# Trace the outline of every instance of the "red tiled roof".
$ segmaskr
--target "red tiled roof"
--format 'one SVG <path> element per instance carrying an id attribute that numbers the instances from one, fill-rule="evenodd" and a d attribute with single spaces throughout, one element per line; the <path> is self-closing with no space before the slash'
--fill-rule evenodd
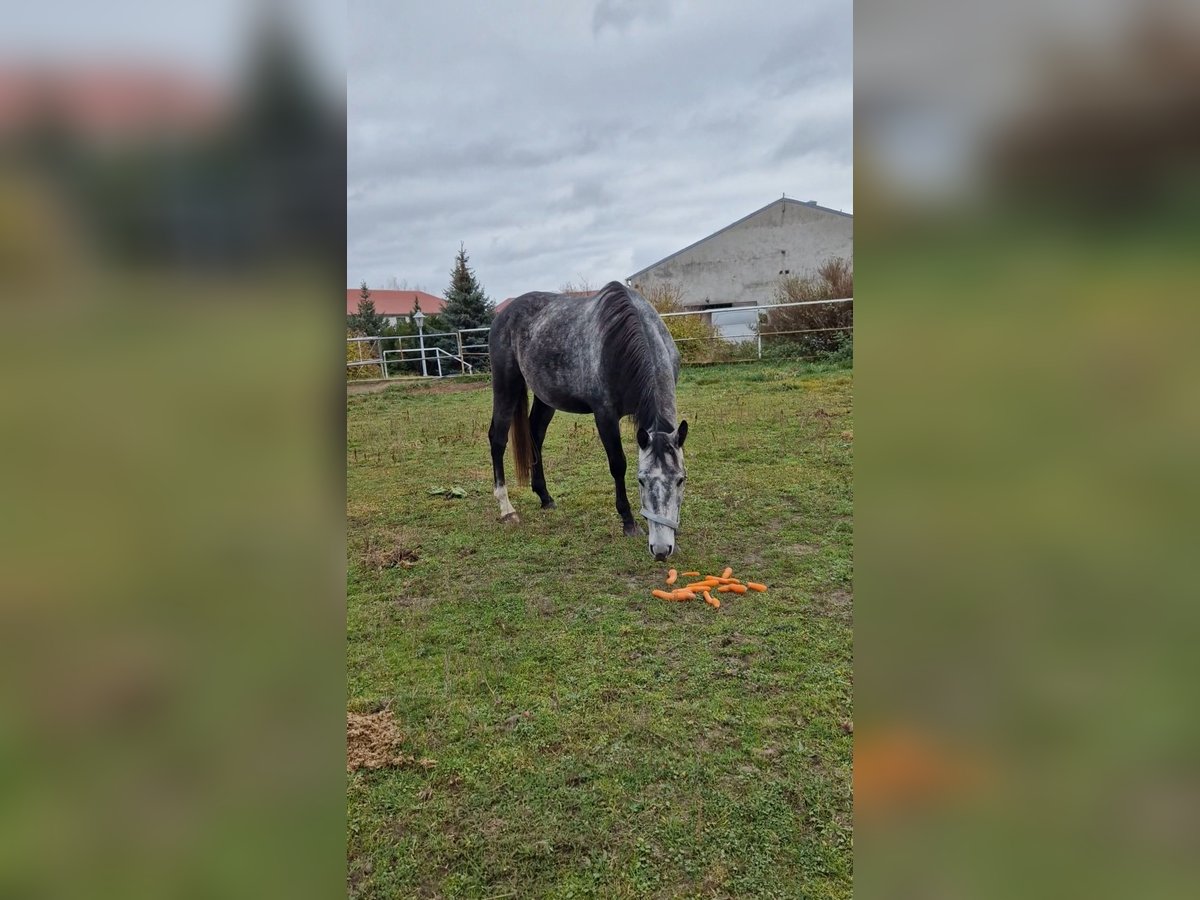
<path id="1" fill-rule="evenodd" d="M 384 290 L 370 289 L 370 297 L 378 314 L 387 316 L 408 315 L 412 313 L 415 302 L 419 299 L 421 311 L 427 314 L 435 314 L 441 312 L 445 304 L 444 299 L 423 291 L 415 290 Z M 361 287 L 346 288 L 346 305 L 347 315 L 356 313 L 361 293 Z"/>
<path id="2" fill-rule="evenodd" d="M 229 101 L 218 88 L 186 74 L 161 67 L 113 65 L 59 67 L 47 66 L 9 67 L 0 68 L 0 134 L 23 133 L 49 116 L 76 136 L 86 138 L 133 138 L 159 134 L 199 133 L 218 125 L 231 109 Z"/>
<path id="3" fill-rule="evenodd" d="M 590 297 L 595 295 L 598 291 L 569 291 L 563 292 L 565 296 L 581 298 Z M 508 305 L 515 297 L 510 297 L 498 304 L 495 309 L 495 312 L 498 313 Z"/>

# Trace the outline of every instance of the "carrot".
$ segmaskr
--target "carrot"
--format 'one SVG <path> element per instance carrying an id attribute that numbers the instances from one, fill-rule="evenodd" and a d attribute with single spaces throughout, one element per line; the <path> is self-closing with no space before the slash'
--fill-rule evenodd
<path id="1" fill-rule="evenodd" d="M 742 584 L 731 584 L 726 586 L 729 590 L 734 592 L 740 595 L 747 593 L 747 587 Z"/>
<path id="2" fill-rule="evenodd" d="M 721 577 L 725 578 L 729 578 L 732 574 L 732 567 L 726 567 L 722 573 Z"/>
<path id="3" fill-rule="evenodd" d="M 673 568 L 669 570 L 666 580 L 666 585 L 672 585 L 676 582 L 678 575 L 676 570 Z"/>
<path id="4" fill-rule="evenodd" d="M 717 591 L 722 593 L 725 592 L 732 592 L 732 586 L 728 585 L 723 585 L 719 587 L 718 586 Z"/>
<path id="5" fill-rule="evenodd" d="M 673 600 L 674 598 L 671 592 L 656 589 L 652 591 L 652 595 L 664 600 Z"/>
<path id="6" fill-rule="evenodd" d="M 679 573 L 686 577 L 698 577 L 701 573 L 697 571 L 686 571 L 686 572 Z"/>
<path id="7" fill-rule="evenodd" d="M 708 591 L 705 591 L 703 595 L 705 602 L 715 608 L 720 608 L 720 603 L 719 599 L 712 598 Z"/>
<path id="8" fill-rule="evenodd" d="M 688 589 L 677 589 L 672 592 L 673 599 L 681 601 L 695 600 L 696 596 L 694 592 Z"/>
<path id="9" fill-rule="evenodd" d="M 741 583 L 739 579 L 725 577 L 721 577 L 715 579 L 718 584 L 736 584 Z"/>
<path id="10" fill-rule="evenodd" d="M 685 585 L 685 589 L 692 590 L 701 590 L 715 586 L 710 582 L 706 580 L 704 581 L 695 582 Z"/>
<path id="11" fill-rule="evenodd" d="M 746 587 L 753 590 L 761 592 L 765 592 L 768 588 L 766 586 L 760 583 L 751 582 L 747 582 Z"/>

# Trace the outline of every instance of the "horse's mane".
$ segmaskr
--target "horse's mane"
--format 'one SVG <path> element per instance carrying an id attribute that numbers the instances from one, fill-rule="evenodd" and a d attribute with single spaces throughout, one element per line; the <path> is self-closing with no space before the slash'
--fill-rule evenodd
<path id="1" fill-rule="evenodd" d="M 600 314 L 600 340 L 603 356 L 610 360 L 611 370 L 621 372 L 623 393 L 636 399 L 638 424 L 649 430 L 674 430 L 674 422 L 656 422 L 659 413 L 657 371 L 652 353 L 652 346 L 644 330 L 644 319 L 626 287 L 615 281 L 609 283 L 595 295 Z"/>

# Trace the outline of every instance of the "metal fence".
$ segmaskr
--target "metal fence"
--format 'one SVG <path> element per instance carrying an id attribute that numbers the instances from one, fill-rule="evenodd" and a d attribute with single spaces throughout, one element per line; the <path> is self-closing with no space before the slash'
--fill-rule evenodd
<path id="1" fill-rule="evenodd" d="M 377 367 L 381 379 L 400 377 L 452 377 L 488 369 L 488 336 L 490 328 L 485 327 L 451 332 L 347 338 L 347 344 L 371 344 L 371 356 L 347 361 L 347 371 L 364 367 Z M 736 348 L 728 355 L 733 359 L 763 358 L 763 338 L 792 337 L 808 334 L 852 331 L 852 324 L 831 327 L 763 330 L 771 311 L 798 307 L 823 306 L 852 303 L 854 298 L 845 298 L 710 309 L 689 310 L 659 314 L 665 320 L 677 317 L 706 317 L 713 327 L 712 334 L 694 337 L 673 337 L 677 346 L 698 342 L 721 343 Z M 406 340 L 417 346 L 405 346 Z"/>
<path id="2" fill-rule="evenodd" d="M 433 332 L 413 335 L 350 337 L 346 339 L 348 345 L 371 345 L 370 356 L 356 359 L 346 358 L 347 370 L 373 366 L 379 369 L 379 377 L 385 379 L 401 376 L 424 377 L 445 377 L 474 373 L 480 357 L 476 354 L 476 364 L 472 364 L 464 355 L 463 332 Z M 486 344 L 484 344 L 483 361 L 487 359 Z M 404 346 L 407 340 L 418 346 Z M 455 349 L 447 349 L 447 345 Z"/>

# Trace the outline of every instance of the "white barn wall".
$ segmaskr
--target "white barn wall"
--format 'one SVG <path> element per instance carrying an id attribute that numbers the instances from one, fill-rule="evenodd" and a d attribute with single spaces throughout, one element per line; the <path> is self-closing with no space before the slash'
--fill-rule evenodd
<path id="1" fill-rule="evenodd" d="M 788 198 L 781 198 L 747 217 L 630 277 L 627 282 L 643 292 L 657 285 L 671 283 L 682 289 L 685 306 L 702 309 L 707 304 L 759 304 L 769 302 L 782 269 L 799 276 L 810 273 L 831 257 L 853 258 L 853 216 Z"/>

